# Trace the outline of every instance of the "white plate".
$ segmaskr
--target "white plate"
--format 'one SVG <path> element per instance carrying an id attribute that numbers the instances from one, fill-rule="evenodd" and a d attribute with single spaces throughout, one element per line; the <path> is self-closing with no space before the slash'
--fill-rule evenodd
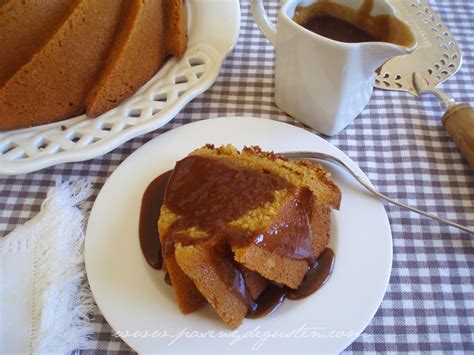
<path id="1" fill-rule="evenodd" d="M 235 45 L 238 37 L 240 25 L 240 9 L 238 0 L 187 0 L 188 26 L 188 47 L 182 59 L 171 58 L 157 74 L 134 95 L 115 108 L 94 119 L 88 119 L 84 115 L 47 125 L 12 131 L 0 132 L 0 174 L 18 174 L 30 172 L 61 163 L 88 160 L 104 154 L 135 137 L 157 129 L 169 122 L 187 103 L 210 87 L 217 78 L 222 62 Z"/>
<path id="2" fill-rule="evenodd" d="M 161 135 L 138 149 L 117 168 L 100 191 L 92 210 L 87 229 L 85 249 L 86 270 L 92 291 L 101 311 L 114 330 L 119 332 L 125 342 L 138 352 L 173 353 L 205 353 L 294 352 L 339 352 L 349 345 L 364 329 L 375 313 L 384 295 L 390 275 L 392 259 L 392 243 L 390 227 L 383 205 L 353 182 L 350 177 L 336 168 L 328 166 L 342 192 L 341 210 L 333 213 L 331 248 L 335 251 L 336 260 L 333 274 L 325 286 L 312 296 L 300 301 L 286 301 L 283 307 L 268 316 L 257 320 L 245 319 L 242 326 L 233 332 L 229 331 L 210 307 L 186 316 L 181 314 L 176 304 L 172 288 L 163 281 L 163 272 L 150 268 L 141 254 L 138 236 L 138 225 L 141 197 L 148 184 L 157 176 L 173 167 L 176 161 L 183 158 L 191 151 L 207 143 L 218 145 L 230 143 L 241 149 L 244 145 L 258 145 L 267 150 L 280 151 L 305 150 L 325 152 L 337 156 L 358 172 L 362 176 L 366 177 L 347 156 L 328 142 L 309 132 L 291 125 L 264 119 L 234 117 L 206 120 L 186 125 Z M 215 336 L 211 336 L 207 331 L 213 331 Z M 277 331 L 281 336 L 272 337 Z"/>

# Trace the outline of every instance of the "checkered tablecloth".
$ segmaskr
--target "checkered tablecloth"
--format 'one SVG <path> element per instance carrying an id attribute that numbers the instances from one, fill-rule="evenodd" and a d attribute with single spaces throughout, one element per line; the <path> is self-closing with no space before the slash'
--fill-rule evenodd
<path id="1" fill-rule="evenodd" d="M 347 352 L 407 352 L 474 352 L 474 257 L 473 236 L 391 205 L 385 204 L 393 234 L 394 261 L 390 282 L 382 304 L 362 336 L 346 349 Z M 337 136 L 326 138 L 355 161 L 380 191 L 398 199 L 466 225 L 474 226 L 474 171 L 470 169 L 438 120 L 443 112 L 436 98 L 429 96 L 417 98 L 404 93 L 375 90 L 370 103 L 358 118 Z M 64 180 L 88 179 L 94 184 L 95 194 L 88 202 L 90 208 L 105 181 L 121 162 L 144 143 L 169 130 L 194 121 L 215 117 L 240 115 L 270 118 L 302 126 L 277 108 L 273 102 L 274 86 L 274 51 L 257 28 L 251 17 L 248 1 L 243 1 L 241 31 L 237 46 L 225 61 L 216 83 L 206 92 L 191 102 L 168 124 L 161 129 L 134 139 L 102 157 L 83 162 L 63 164 L 26 175 L 0 177 L 0 235 L 4 235 L 37 214 L 49 188 L 59 175 Z M 474 103 L 474 3 L 463 0 L 430 0 L 431 5 L 441 16 L 459 42 L 464 58 L 462 69 L 440 87 L 459 101 Z M 132 350 L 118 338 L 112 337 L 112 329 L 98 312 L 94 317 L 95 332 L 93 336 L 94 346 L 88 353 L 118 352 L 127 353 Z M 272 16 L 276 15 L 279 1 L 273 0 L 267 2 L 267 9 Z"/>

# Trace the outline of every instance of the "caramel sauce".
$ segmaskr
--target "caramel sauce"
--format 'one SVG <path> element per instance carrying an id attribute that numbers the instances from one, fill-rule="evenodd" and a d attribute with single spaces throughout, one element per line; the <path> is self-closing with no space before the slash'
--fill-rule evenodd
<path id="1" fill-rule="evenodd" d="M 252 298 L 245 283 L 245 280 L 238 264 L 234 261 L 230 247 L 226 244 L 221 242 L 217 246 L 213 248 L 213 256 L 215 265 L 217 265 L 217 270 L 220 278 L 227 286 L 235 296 L 239 298 L 241 302 L 250 307 L 252 303 Z"/>
<path id="2" fill-rule="evenodd" d="M 287 206 L 287 210 L 283 211 L 281 215 L 281 222 L 263 233 L 259 233 L 254 240 L 254 244 L 278 254 L 289 256 L 295 259 L 306 259 L 310 264 L 313 260 L 312 245 L 312 234 L 308 214 L 309 202 L 313 197 L 311 191 L 304 189 L 299 192 L 291 201 Z"/>
<path id="3" fill-rule="evenodd" d="M 163 202 L 166 186 L 172 171 L 167 171 L 153 180 L 146 189 L 142 198 L 139 222 L 139 239 L 142 252 L 148 264 L 155 269 L 161 269 L 163 262 L 160 239 L 158 232 L 157 224 L 160 214 L 160 209 Z"/>
<path id="4" fill-rule="evenodd" d="M 252 304 L 247 314 L 246 318 L 252 318 L 250 319 L 260 318 L 274 311 L 282 305 L 286 297 L 285 289 L 274 284 L 270 284 Z"/>
<path id="5" fill-rule="evenodd" d="M 327 38 L 346 43 L 371 42 L 378 41 L 391 43 L 407 47 L 412 47 L 416 42 L 414 35 L 409 26 L 404 22 L 393 16 L 387 15 L 380 15 L 374 16 L 370 15 L 374 5 L 374 0 L 365 0 L 359 9 L 353 9 L 347 6 L 327 0 L 320 0 L 306 7 L 298 6 L 295 11 L 294 21 L 311 31 Z"/>
<path id="6" fill-rule="evenodd" d="M 164 279 L 167 284 L 171 286 L 172 286 L 171 278 L 170 277 L 168 272 L 165 272 Z"/>
<path id="7" fill-rule="evenodd" d="M 322 287 L 332 273 L 335 256 L 331 248 L 326 248 L 310 267 L 297 290 L 287 289 L 286 296 L 288 299 L 297 300 L 307 297 L 317 291 L 321 287 Z"/>
<path id="8" fill-rule="evenodd" d="M 334 255 L 330 249 L 326 249 L 316 261 L 312 260 L 311 241 L 311 229 L 306 211 L 310 205 L 312 195 L 310 191 L 303 190 L 296 192 L 295 187 L 280 177 L 261 171 L 236 167 L 210 158 L 190 156 L 177 163 L 175 169 L 162 174 L 150 183 L 143 196 L 140 214 L 139 235 L 142 252 L 148 264 L 155 269 L 162 269 L 163 257 L 174 252 L 174 243 L 178 242 L 184 245 L 202 244 L 209 248 L 219 271 L 219 277 L 228 287 L 249 309 L 248 318 L 262 317 L 276 309 L 283 303 L 285 298 L 296 299 L 307 297 L 323 285 L 331 273 Z M 298 259 L 306 259 L 310 264 L 308 272 L 299 288 L 295 290 L 270 284 L 256 300 L 252 300 L 239 266 L 233 259 L 230 245 L 247 245 L 254 242 L 263 248 Z M 249 233 L 229 227 L 227 223 L 238 218 L 247 212 L 274 200 L 274 193 L 278 190 L 289 190 L 294 198 L 283 213 L 282 222 L 269 230 Z M 161 207 L 163 203 L 180 218 L 171 225 L 167 234 L 161 237 L 165 245 L 161 246 L 157 225 Z M 183 231 L 192 226 L 196 226 L 211 237 L 193 239 Z M 165 272 L 165 282 L 171 285 L 169 275 Z"/>
<path id="9" fill-rule="evenodd" d="M 219 277 L 242 302 L 250 306 L 251 298 L 245 284 L 243 276 L 232 257 L 230 245 L 241 246 L 256 244 L 270 251 L 298 259 L 310 259 L 312 255 L 311 244 L 311 229 L 303 203 L 309 192 L 296 193 L 296 188 L 281 177 L 258 170 L 235 166 L 220 160 L 199 156 L 190 156 L 177 163 L 170 178 L 165 197 L 165 205 L 179 218 L 169 227 L 167 235 L 163 236 L 165 257 L 172 253 L 174 244 L 191 245 L 198 244 L 209 249 L 219 270 Z M 286 190 L 295 195 L 292 206 L 284 212 L 283 222 L 269 230 L 249 232 L 229 226 L 229 222 L 236 220 L 250 211 L 274 201 L 274 192 L 280 190 Z M 205 232 L 205 236 L 197 238 L 184 231 L 193 227 Z"/>
<path id="10" fill-rule="evenodd" d="M 296 192 L 296 188 L 284 179 L 278 176 L 267 173 L 263 171 L 232 166 L 222 161 L 199 156 L 190 156 L 178 162 L 170 178 L 170 182 L 165 197 L 165 204 L 171 211 L 180 217 L 170 228 L 170 232 L 173 236 L 173 241 L 187 246 L 195 243 L 212 242 L 207 238 L 192 239 L 187 233 L 179 233 L 191 227 L 196 227 L 210 236 L 217 241 L 225 239 L 229 245 L 242 246 L 257 244 L 261 247 L 273 252 L 297 259 L 311 259 L 311 230 L 305 207 L 305 201 L 311 197 L 311 193 L 307 191 Z M 287 190 L 289 194 L 294 194 L 291 206 L 286 209 L 281 217 L 282 223 L 275 226 L 270 230 L 247 232 L 237 228 L 230 227 L 228 223 L 237 219 L 252 210 L 274 201 L 274 193 L 281 190 Z M 165 255 L 173 250 L 165 246 Z"/>
<path id="11" fill-rule="evenodd" d="M 331 248 L 326 248 L 317 259 L 310 266 L 302 282 L 298 288 L 294 290 L 287 287 L 281 287 L 271 284 L 265 289 L 262 293 L 252 304 L 246 318 L 260 318 L 272 312 L 281 306 L 286 298 L 293 300 L 299 300 L 309 296 L 321 288 L 329 278 L 333 270 L 335 255 Z"/>
<path id="12" fill-rule="evenodd" d="M 370 42 L 378 41 L 378 39 L 368 32 L 348 22 L 331 15 L 322 14 L 318 14 L 311 17 L 303 22 L 302 26 L 311 31 L 320 35 L 337 41 L 349 43 Z"/>

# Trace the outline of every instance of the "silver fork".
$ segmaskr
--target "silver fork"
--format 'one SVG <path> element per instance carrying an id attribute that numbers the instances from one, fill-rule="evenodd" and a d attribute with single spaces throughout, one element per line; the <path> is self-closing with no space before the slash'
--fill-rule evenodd
<path id="1" fill-rule="evenodd" d="M 277 153 L 290 159 L 299 160 L 303 159 L 312 160 L 318 160 L 333 163 L 343 168 L 348 172 L 366 189 L 383 200 L 424 216 L 444 223 L 470 233 L 474 233 L 474 229 L 454 222 L 426 212 L 410 206 L 382 194 L 367 183 L 345 163 L 338 158 L 328 154 L 316 152 L 295 151 L 297 152 L 291 152 Z"/>

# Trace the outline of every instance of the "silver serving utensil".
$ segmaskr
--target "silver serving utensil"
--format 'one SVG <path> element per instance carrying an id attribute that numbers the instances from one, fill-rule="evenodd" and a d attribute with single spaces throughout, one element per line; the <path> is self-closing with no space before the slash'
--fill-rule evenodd
<path id="1" fill-rule="evenodd" d="M 444 223 L 462 230 L 469 233 L 474 233 L 474 228 L 467 227 L 443 218 L 433 214 L 428 213 L 386 196 L 379 192 L 364 180 L 345 163 L 337 157 L 323 153 L 317 152 L 296 151 L 294 152 L 288 152 L 278 153 L 278 154 L 293 160 L 300 160 L 304 159 L 309 160 L 318 160 L 333 163 L 345 169 L 351 175 L 366 189 L 381 199 L 424 216 Z"/>
<path id="2" fill-rule="evenodd" d="M 426 93 L 431 93 L 439 97 L 443 105 L 447 110 L 441 120 L 444 126 L 464 157 L 472 168 L 474 168 L 474 109 L 467 103 L 456 104 L 453 99 L 440 91 L 435 89 L 437 85 L 443 82 L 458 71 L 462 63 L 462 56 L 456 40 L 439 15 L 430 6 L 427 0 L 407 0 L 405 1 L 391 1 L 399 17 L 408 23 L 414 31 L 417 43 L 417 47 L 411 54 L 395 57 L 386 62 L 379 71 L 374 84 L 377 88 L 388 90 L 405 91 L 417 96 Z"/>
<path id="3" fill-rule="evenodd" d="M 420 95 L 426 93 L 430 93 L 436 96 L 440 99 L 441 104 L 445 109 L 449 109 L 457 104 L 455 100 L 440 90 L 433 87 L 429 85 L 428 81 L 419 73 L 413 73 L 412 79 L 414 88 L 419 96 Z"/>

